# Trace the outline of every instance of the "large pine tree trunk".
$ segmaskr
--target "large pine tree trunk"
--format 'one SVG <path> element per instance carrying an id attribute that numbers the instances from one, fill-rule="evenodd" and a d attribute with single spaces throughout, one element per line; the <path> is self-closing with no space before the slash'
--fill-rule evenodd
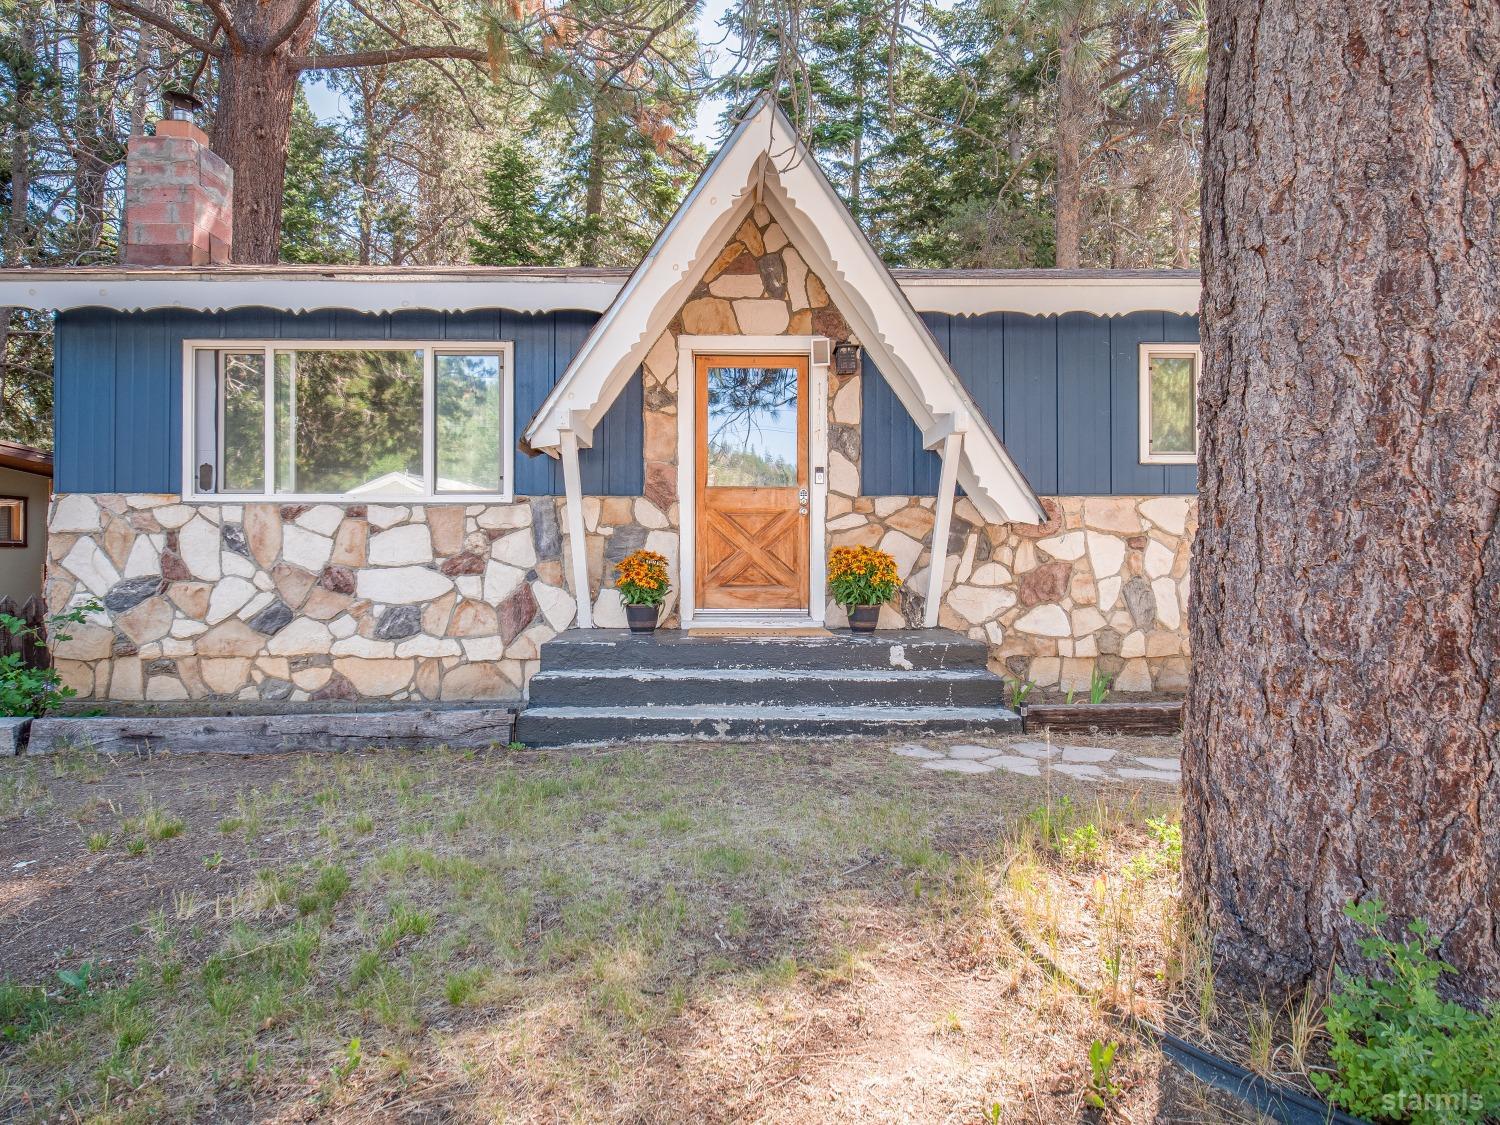
<path id="1" fill-rule="evenodd" d="M 1263 981 L 1293 985 L 1360 958 L 1343 903 L 1381 897 L 1398 920 L 1427 918 L 1459 975 L 1453 986 L 1468 999 L 1500 992 L 1500 408 L 1500 104 L 1494 69 L 1500 57 L 1500 4 L 1440 0 L 1241 0 L 1210 5 L 1203 233 L 1205 368 L 1201 388 L 1200 525 L 1193 563 L 1192 670 L 1185 755 L 1186 885 L 1229 965 Z"/>
<path id="2" fill-rule="evenodd" d="M 234 171 L 233 262 L 262 264 L 276 262 L 279 256 L 280 226 L 292 107 L 301 73 L 292 60 L 307 50 L 317 25 L 319 6 L 312 5 L 294 35 L 270 52 L 256 47 L 256 39 L 279 27 L 297 10 L 295 0 L 241 0 L 233 7 L 245 38 L 240 47 L 226 49 L 220 64 L 217 103 L 210 145 Z"/>

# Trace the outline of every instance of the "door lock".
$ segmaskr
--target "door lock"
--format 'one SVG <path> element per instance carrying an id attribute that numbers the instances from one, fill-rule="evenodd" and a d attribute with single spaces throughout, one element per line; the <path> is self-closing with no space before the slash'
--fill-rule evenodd
<path id="1" fill-rule="evenodd" d="M 808 513 L 808 499 L 809 493 L 806 487 L 799 488 L 798 497 L 799 508 L 798 511 L 799 516 L 806 516 Z"/>

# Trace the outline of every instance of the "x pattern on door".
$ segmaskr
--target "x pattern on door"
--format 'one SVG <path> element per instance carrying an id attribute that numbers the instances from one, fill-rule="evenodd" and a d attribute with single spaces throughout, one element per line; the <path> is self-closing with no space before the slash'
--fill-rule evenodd
<path id="1" fill-rule="evenodd" d="M 797 594 L 804 580 L 805 568 L 802 552 L 801 516 L 783 506 L 766 509 L 753 507 L 754 501 L 748 498 L 733 510 L 710 508 L 701 524 L 705 567 L 704 586 L 711 599 L 757 608 L 796 608 L 804 600 Z"/>

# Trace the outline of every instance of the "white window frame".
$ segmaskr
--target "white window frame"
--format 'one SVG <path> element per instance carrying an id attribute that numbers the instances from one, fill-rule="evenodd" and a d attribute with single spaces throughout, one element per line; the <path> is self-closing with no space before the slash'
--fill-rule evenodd
<path id="1" fill-rule="evenodd" d="M 1201 346 L 1197 344 L 1170 342 L 1140 343 L 1138 355 L 1139 413 L 1139 459 L 1141 464 L 1197 464 L 1197 437 L 1196 430 L 1198 385 L 1202 370 Z M 1195 422 L 1194 449 L 1191 453 L 1173 452 L 1155 453 L 1151 447 L 1150 393 L 1151 387 L 1149 363 L 1153 357 L 1176 358 L 1190 358 L 1193 362 L 1193 414 Z"/>
<path id="2" fill-rule="evenodd" d="M 514 429 L 515 391 L 514 341 L 419 340 L 229 339 L 185 339 L 182 346 L 183 426 L 183 500 L 222 503 L 270 502 L 401 503 L 444 504 L 511 503 L 514 499 L 515 444 Z M 334 350 L 422 351 L 423 361 L 422 450 L 423 491 L 419 495 L 382 497 L 337 493 L 274 492 L 274 354 L 278 351 L 330 351 Z M 440 355 L 480 355 L 499 354 L 503 357 L 500 465 L 504 488 L 497 492 L 436 492 L 436 356 Z M 215 492 L 197 491 L 197 353 L 202 350 L 222 352 L 264 352 L 265 360 L 264 488 L 263 492 L 217 491 L 222 479 L 222 369 L 215 370 L 218 463 L 215 468 Z"/>

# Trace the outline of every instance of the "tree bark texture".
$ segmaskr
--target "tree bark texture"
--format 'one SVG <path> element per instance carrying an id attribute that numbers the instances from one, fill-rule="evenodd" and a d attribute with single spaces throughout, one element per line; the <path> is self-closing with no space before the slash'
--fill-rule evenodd
<path id="1" fill-rule="evenodd" d="M 586 226 L 580 249 L 580 265 L 597 266 L 600 262 L 605 186 L 605 161 L 606 127 L 605 112 L 601 103 L 602 93 L 596 91 L 591 111 L 584 214 Z"/>
<path id="2" fill-rule="evenodd" d="M 1082 13 L 1077 13 L 1062 27 L 1058 80 L 1055 144 L 1056 165 L 1054 183 L 1055 262 L 1056 268 L 1077 268 L 1080 264 L 1081 229 L 1083 220 L 1083 149 L 1089 129 L 1088 112 L 1089 93 L 1082 73 L 1083 63 L 1076 57 L 1083 46 Z"/>
<path id="3" fill-rule="evenodd" d="M 1260 981 L 1289 987 L 1322 976 L 1330 962 L 1359 967 L 1356 933 L 1340 911 L 1347 900 L 1384 899 L 1397 923 L 1425 917 L 1458 973 L 1449 986 L 1470 1001 L 1500 991 L 1500 533 L 1500 5 L 1490 0 L 1226 0 L 1211 5 L 1202 218 L 1204 371 L 1200 391 L 1200 527 L 1193 557 L 1193 674 L 1186 714 L 1185 782 L 1186 895 L 1214 932 L 1220 963 Z"/>
<path id="4" fill-rule="evenodd" d="M 301 72 L 297 59 L 308 50 L 318 23 L 319 5 L 313 4 L 288 39 L 267 49 L 266 43 L 297 10 L 297 0 L 271 0 L 267 3 L 241 0 L 233 6 L 237 33 L 220 58 L 218 97 L 210 143 L 213 151 L 225 160 L 234 172 L 232 261 L 243 263 L 275 263 L 279 258 L 280 224 L 292 108 Z"/>

